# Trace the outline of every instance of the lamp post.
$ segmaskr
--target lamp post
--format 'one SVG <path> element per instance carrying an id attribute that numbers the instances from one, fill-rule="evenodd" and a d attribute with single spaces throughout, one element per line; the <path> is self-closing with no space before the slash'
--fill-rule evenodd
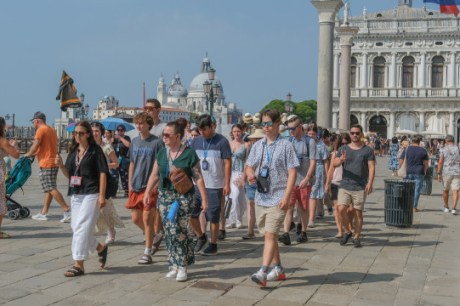
<path id="1" fill-rule="evenodd" d="M 214 104 L 221 93 L 221 85 L 216 82 L 214 82 L 215 78 L 215 74 L 216 70 L 215 69 L 211 67 L 208 71 L 208 80 L 207 80 L 203 83 L 203 87 L 206 98 L 207 107 L 211 116 L 213 118 L 213 114 Z"/>
<path id="2" fill-rule="evenodd" d="M 285 109 L 287 113 L 287 115 L 288 117 L 290 113 L 294 110 L 294 106 L 292 102 L 291 103 L 292 98 L 292 94 L 289 92 L 287 95 L 287 102 L 285 104 Z"/>
<path id="3" fill-rule="evenodd" d="M 14 138 L 15 136 L 15 113 L 12 113 L 11 117 L 9 114 L 6 114 L 5 116 L 5 120 L 9 120 L 12 119 L 12 133 L 11 137 Z"/>

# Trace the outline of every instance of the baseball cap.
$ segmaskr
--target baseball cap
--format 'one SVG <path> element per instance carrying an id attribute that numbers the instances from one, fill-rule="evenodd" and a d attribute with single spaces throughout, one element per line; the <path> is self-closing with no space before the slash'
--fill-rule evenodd
<path id="1" fill-rule="evenodd" d="M 33 117 L 30 121 L 32 121 L 36 119 L 40 119 L 44 121 L 46 121 L 46 115 L 43 113 L 39 111 L 35 112 L 35 113 Z"/>

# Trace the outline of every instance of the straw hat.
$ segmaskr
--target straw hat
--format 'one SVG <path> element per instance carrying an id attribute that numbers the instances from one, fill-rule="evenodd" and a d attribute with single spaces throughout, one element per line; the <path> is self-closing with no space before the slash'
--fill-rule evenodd
<path id="1" fill-rule="evenodd" d="M 247 124 L 252 124 L 253 120 L 253 118 L 251 114 L 249 113 L 245 113 L 244 117 L 243 118 L 243 122 Z"/>
<path id="2" fill-rule="evenodd" d="M 281 116 L 281 122 L 284 123 L 287 121 L 287 113 L 282 113 Z M 281 129 L 281 126 L 280 127 Z"/>
<path id="3" fill-rule="evenodd" d="M 281 133 L 285 132 L 287 128 L 286 125 L 282 124 L 280 124 L 279 127 L 279 133 Z"/>
<path id="4" fill-rule="evenodd" d="M 260 113 L 256 113 L 253 118 L 253 124 L 257 124 L 260 123 L 261 119 L 260 117 L 261 117 Z"/>
<path id="5" fill-rule="evenodd" d="M 264 134 L 262 129 L 255 129 L 255 131 L 249 136 L 247 137 L 250 139 L 260 139 L 265 137 L 265 134 Z"/>

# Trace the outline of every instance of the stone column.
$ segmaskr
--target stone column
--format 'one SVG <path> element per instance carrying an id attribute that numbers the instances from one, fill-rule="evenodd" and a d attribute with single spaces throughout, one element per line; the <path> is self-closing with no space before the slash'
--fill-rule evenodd
<path id="1" fill-rule="evenodd" d="M 390 116 L 389 129 L 387 132 L 387 138 L 390 139 L 394 136 L 395 128 L 395 114 L 392 110 L 392 112 L 390 112 Z"/>
<path id="2" fill-rule="evenodd" d="M 360 117 L 361 117 L 360 120 L 360 124 L 363 128 L 364 131 L 367 131 L 366 117 L 366 113 L 365 112 L 361 112 Z"/>
<path id="3" fill-rule="evenodd" d="M 419 127 L 419 132 L 424 132 L 425 130 L 425 112 L 421 111 L 420 113 L 419 111 L 419 118 L 420 122 Z"/>
<path id="4" fill-rule="evenodd" d="M 449 121 L 448 134 L 453 135 L 454 135 L 455 131 L 454 132 L 455 126 L 455 121 L 454 123 L 455 118 L 455 114 L 454 112 L 450 112 L 449 115 Z"/>
<path id="5" fill-rule="evenodd" d="M 319 49 L 317 89 L 317 122 L 319 126 L 326 127 L 331 127 L 332 113 L 333 74 L 333 46 L 334 34 L 335 18 L 338 11 L 343 5 L 342 0 L 311 0 L 312 5 L 317 9 L 319 17 L 319 22 L 320 26 L 319 33 Z"/>
<path id="6" fill-rule="evenodd" d="M 339 55 L 338 53 L 334 55 L 334 80 L 333 87 L 334 89 L 339 88 Z"/>
<path id="7" fill-rule="evenodd" d="M 448 81 L 448 87 L 450 88 L 455 87 L 455 79 L 456 61 L 456 54 L 457 53 L 453 52 L 449 55 L 451 55 L 449 68 Z"/>
<path id="8" fill-rule="evenodd" d="M 360 87 L 363 88 L 367 88 L 368 86 L 368 62 L 367 64 L 368 59 L 368 55 L 367 53 L 363 53 L 362 56 L 362 65 L 361 82 Z"/>
<path id="9" fill-rule="evenodd" d="M 391 58 L 391 62 L 389 70 L 389 88 L 395 88 L 396 86 L 396 70 L 396 53 L 392 53 Z"/>
<path id="10" fill-rule="evenodd" d="M 337 112 L 333 112 L 332 121 L 332 128 L 336 129 L 338 125 L 337 124 L 338 113 Z"/>
<path id="11" fill-rule="evenodd" d="M 340 38 L 341 55 L 340 78 L 340 87 L 339 120 L 339 128 L 341 129 L 348 130 L 350 127 L 350 96 L 351 90 L 350 86 L 351 68 L 351 47 L 353 38 L 360 29 L 356 27 L 351 27 L 345 24 L 336 29 L 336 30 Z"/>

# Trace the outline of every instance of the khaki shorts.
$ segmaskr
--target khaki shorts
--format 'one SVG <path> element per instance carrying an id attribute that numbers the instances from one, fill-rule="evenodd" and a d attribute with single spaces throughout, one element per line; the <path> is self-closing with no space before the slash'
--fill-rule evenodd
<path id="1" fill-rule="evenodd" d="M 283 225 L 286 213 L 286 210 L 280 209 L 278 205 L 271 207 L 264 207 L 258 206 L 260 207 L 260 211 L 257 224 L 259 231 L 262 235 L 266 232 L 273 233 L 277 235 L 282 225 Z"/>
<path id="2" fill-rule="evenodd" d="M 460 176 L 456 175 L 451 175 L 453 176 L 443 176 L 442 178 L 443 190 L 453 190 L 457 191 L 460 190 Z"/>
<path id="3" fill-rule="evenodd" d="M 341 188 L 339 188 L 338 195 L 338 205 L 344 205 L 349 206 L 351 203 L 353 208 L 358 210 L 362 210 L 364 209 L 364 205 L 366 198 L 366 194 L 365 190 L 355 191 L 351 191 Z"/>

